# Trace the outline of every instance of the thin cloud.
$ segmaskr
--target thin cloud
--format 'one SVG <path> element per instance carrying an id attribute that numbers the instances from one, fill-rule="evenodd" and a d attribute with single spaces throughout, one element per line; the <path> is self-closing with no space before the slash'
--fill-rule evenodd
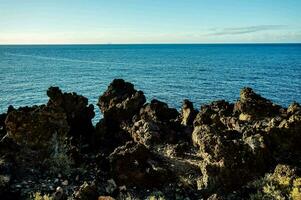
<path id="1" fill-rule="evenodd" d="M 260 25 L 256 26 L 240 27 L 234 28 L 230 28 L 218 29 L 213 32 L 210 33 L 205 35 L 211 36 L 228 35 L 236 35 L 245 34 L 262 31 L 273 30 L 277 30 L 282 29 L 288 27 L 285 25 Z"/>

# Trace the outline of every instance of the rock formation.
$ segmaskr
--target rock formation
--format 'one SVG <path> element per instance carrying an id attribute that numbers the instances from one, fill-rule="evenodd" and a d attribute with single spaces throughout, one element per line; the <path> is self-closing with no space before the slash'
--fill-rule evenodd
<path id="1" fill-rule="evenodd" d="M 274 104 L 249 88 L 242 88 L 238 102 L 231 103 L 221 100 L 204 105 L 197 111 L 189 100 L 184 100 L 180 112 L 161 101 L 154 99 L 147 103 L 143 92 L 135 89 L 134 85 L 121 79 L 115 79 L 100 97 L 97 104 L 104 116 L 94 127 L 91 121 L 95 114 L 93 105 L 88 103 L 88 99 L 75 93 L 64 93 L 57 87 L 50 87 L 47 92 L 49 100 L 45 105 L 17 108 L 9 107 L 7 113 L 0 114 L 0 199 L 97 199 L 251 199 L 301 199 L 301 181 L 300 177 L 301 163 L 301 106 L 296 101 L 286 108 Z"/>

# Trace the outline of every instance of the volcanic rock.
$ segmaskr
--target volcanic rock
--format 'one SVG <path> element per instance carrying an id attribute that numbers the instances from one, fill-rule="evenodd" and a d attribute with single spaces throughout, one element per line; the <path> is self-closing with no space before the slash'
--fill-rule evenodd
<path id="1" fill-rule="evenodd" d="M 254 92 L 252 88 L 250 88 L 246 87 L 242 89 L 240 93 L 240 97 L 239 101 L 237 101 L 234 108 L 235 112 L 239 113 L 240 114 L 239 118 L 243 121 L 249 121 L 258 118 L 269 117 L 278 114 L 281 107 L 272 103 L 271 101 L 264 98 Z"/>
<path id="2" fill-rule="evenodd" d="M 78 95 L 75 93 L 64 93 L 57 87 L 50 87 L 47 91 L 47 95 L 49 96 L 49 100 L 46 106 L 55 110 L 58 110 L 66 114 L 66 119 L 70 128 L 69 135 L 78 138 L 80 137 L 88 142 L 90 142 L 94 129 L 91 119 L 95 116 L 94 110 L 94 106 L 92 104 L 88 105 L 88 100 L 85 96 Z"/>
<path id="3" fill-rule="evenodd" d="M 193 103 L 186 99 L 183 102 L 181 112 L 181 124 L 184 124 L 182 125 L 188 126 L 193 125 L 193 122 L 197 114 L 197 111 L 194 109 L 193 104 Z"/>
<path id="4" fill-rule="evenodd" d="M 168 171 L 162 168 L 158 164 L 159 160 L 155 158 L 153 154 L 145 147 L 143 145 L 132 142 L 127 142 L 125 145 L 117 148 L 115 150 L 109 157 L 110 162 L 111 166 L 111 171 L 112 175 L 117 183 L 121 185 L 134 186 L 157 186 L 164 183 L 168 182 L 170 178 Z"/>
<path id="5" fill-rule="evenodd" d="M 130 121 L 134 115 L 138 112 L 145 102 L 146 100 L 144 95 L 142 91 L 138 91 L 134 89 L 134 85 L 128 82 L 126 82 L 122 79 L 114 79 L 102 96 L 100 96 L 97 104 L 103 114 L 105 119 L 109 121 L 114 122 Z"/>

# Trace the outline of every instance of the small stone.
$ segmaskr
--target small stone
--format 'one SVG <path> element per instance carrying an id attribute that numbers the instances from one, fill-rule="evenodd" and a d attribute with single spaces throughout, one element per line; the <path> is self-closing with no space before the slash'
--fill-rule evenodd
<path id="1" fill-rule="evenodd" d="M 68 184 L 68 180 L 66 180 L 62 182 L 63 187 L 64 186 L 67 186 Z"/>
<path id="2" fill-rule="evenodd" d="M 119 187 L 119 191 L 126 191 L 127 189 L 125 185 Z"/>
<path id="3" fill-rule="evenodd" d="M 117 188 L 117 186 L 114 180 L 113 179 L 109 179 L 107 182 L 107 184 L 106 188 L 105 188 L 107 193 L 113 193 Z"/>

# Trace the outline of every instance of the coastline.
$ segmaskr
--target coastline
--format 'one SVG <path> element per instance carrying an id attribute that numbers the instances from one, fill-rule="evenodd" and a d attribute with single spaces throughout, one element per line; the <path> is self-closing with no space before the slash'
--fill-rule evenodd
<path id="1" fill-rule="evenodd" d="M 137 91 L 132 84 L 116 78 L 99 98 L 97 105 L 103 114 L 103 118 L 93 127 L 92 120 L 95 115 L 93 105 L 88 103 L 88 98 L 74 93 L 64 93 L 57 87 L 50 87 L 47 92 L 49 100 L 45 105 L 17 108 L 9 107 L 8 111 L 0 116 L 1 135 L 2 139 L 0 144 L 1 162 L 1 184 L 0 197 L 4 199 L 25 199 L 33 195 L 47 195 L 55 199 L 75 198 L 80 199 L 123 199 L 127 198 L 138 199 L 164 198 L 169 199 L 197 199 L 201 198 L 222 199 L 250 199 L 271 198 L 276 194 L 298 199 L 301 195 L 299 191 L 301 150 L 299 145 L 301 140 L 301 106 L 296 102 L 285 108 L 275 104 L 256 93 L 250 88 L 243 88 L 240 93 L 240 99 L 232 104 L 224 100 L 211 102 L 196 110 L 190 100 L 184 100 L 181 111 L 171 108 L 165 103 L 154 99 L 147 103 L 143 91 Z M 263 188 L 274 183 L 274 190 L 269 193 Z M 277 189 L 279 185 L 286 188 Z"/>

